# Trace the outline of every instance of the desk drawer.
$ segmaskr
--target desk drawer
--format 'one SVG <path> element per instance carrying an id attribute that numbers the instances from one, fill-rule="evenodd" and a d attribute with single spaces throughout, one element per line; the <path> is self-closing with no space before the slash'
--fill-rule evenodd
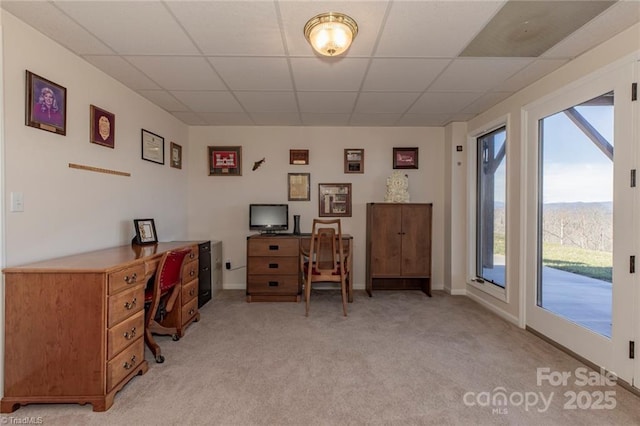
<path id="1" fill-rule="evenodd" d="M 277 276 L 267 275 L 251 275 L 248 277 L 247 288 L 247 292 L 250 294 L 264 295 L 277 294 L 298 294 L 299 290 L 298 275 L 281 275 Z"/>
<path id="2" fill-rule="evenodd" d="M 137 287 L 127 291 L 121 292 L 114 296 L 110 296 L 108 299 L 108 328 L 112 327 L 127 318 L 144 309 L 144 286 L 138 285 Z"/>
<path id="3" fill-rule="evenodd" d="M 198 279 L 194 279 L 187 283 L 182 286 L 182 303 L 183 305 L 191 300 L 198 295 Z"/>
<path id="4" fill-rule="evenodd" d="M 276 238 L 256 239 L 250 239 L 248 245 L 248 256 L 267 256 L 271 257 L 276 256 L 298 256 L 299 252 L 299 242 L 297 238 L 292 238 L 274 237 Z"/>
<path id="5" fill-rule="evenodd" d="M 133 369 L 138 367 L 140 363 L 144 360 L 144 338 L 141 336 L 129 347 L 123 351 L 107 364 L 107 392 L 108 392 L 121 382 Z"/>
<path id="6" fill-rule="evenodd" d="M 198 277 L 199 269 L 199 264 L 197 259 L 194 261 L 185 261 L 182 268 L 182 283 L 186 283 Z"/>
<path id="7" fill-rule="evenodd" d="M 136 340 L 136 339 L 144 334 L 144 311 L 137 312 L 137 314 L 108 330 L 108 344 L 107 359 L 112 359 L 117 354 Z"/>
<path id="8" fill-rule="evenodd" d="M 248 258 L 248 262 L 247 271 L 249 275 L 258 274 L 290 274 L 297 275 L 298 271 L 299 259 L 296 255 L 296 257 L 279 257 L 275 258 L 269 257 L 252 257 Z"/>
<path id="9" fill-rule="evenodd" d="M 143 283 L 144 285 L 145 271 L 145 267 L 144 263 L 141 263 L 127 268 L 120 271 L 114 272 L 108 275 L 108 294 L 111 295 L 115 294 L 127 288 L 131 288 L 138 284 Z"/>
<path id="10" fill-rule="evenodd" d="M 188 322 L 198 311 L 198 305 L 197 307 L 198 302 L 197 298 L 195 298 L 189 302 L 185 304 L 183 304 L 182 311 L 182 324 L 184 324 Z"/>

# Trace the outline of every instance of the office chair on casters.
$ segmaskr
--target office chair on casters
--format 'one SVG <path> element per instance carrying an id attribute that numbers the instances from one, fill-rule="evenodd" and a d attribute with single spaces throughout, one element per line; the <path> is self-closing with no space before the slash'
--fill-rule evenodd
<path id="1" fill-rule="evenodd" d="M 161 353 L 160 347 L 155 341 L 152 334 L 167 335 L 171 335 L 174 341 L 179 340 L 176 327 L 167 327 L 160 324 L 167 313 L 172 311 L 175 305 L 179 295 L 182 269 L 183 263 L 190 249 L 182 249 L 184 250 L 169 251 L 164 254 L 161 259 L 156 272 L 155 277 L 150 280 L 145 291 L 145 342 L 153 354 L 157 363 L 164 363 L 164 357 Z"/>
<path id="2" fill-rule="evenodd" d="M 305 291 L 305 315 L 308 316 L 310 303 L 311 289 L 313 283 L 322 282 L 330 282 L 339 283 L 342 295 L 343 314 L 347 317 L 347 281 L 348 273 L 347 250 L 343 247 L 341 225 L 340 219 L 325 220 L 313 219 L 311 238 L 308 252 L 302 247 L 300 254 L 300 268 L 302 272 Z"/>

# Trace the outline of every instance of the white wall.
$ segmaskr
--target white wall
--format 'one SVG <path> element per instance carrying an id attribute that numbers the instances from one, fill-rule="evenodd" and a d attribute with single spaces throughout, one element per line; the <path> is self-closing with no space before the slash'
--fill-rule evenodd
<path id="1" fill-rule="evenodd" d="M 640 23 L 632 27 L 586 53 L 466 123 L 470 135 L 504 117 L 509 117 L 507 147 L 507 260 L 507 281 L 509 300 L 505 303 L 470 285 L 466 285 L 467 295 L 514 322 L 524 325 L 521 306 L 524 300 L 522 294 L 527 277 L 523 277 L 523 259 L 521 258 L 525 244 L 525 212 L 522 208 L 522 190 L 521 185 L 523 174 L 527 169 L 527 159 L 523 152 L 527 140 L 523 134 L 522 111 L 525 106 L 553 93 L 561 88 L 614 62 L 625 59 L 632 60 L 634 53 L 640 51 Z M 467 191 L 474 191 L 471 175 Z M 452 253 L 453 256 L 464 256 L 465 252 Z M 473 241 L 471 235 L 469 241 Z"/>
<path id="2" fill-rule="evenodd" d="M 248 207 L 250 203 L 289 203 L 290 232 L 293 228 L 292 215 L 301 215 L 301 230 L 309 233 L 313 218 L 318 217 L 318 183 L 352 183 L 352 217 L 343 219 L 343 232 L 354 235 L 354 288 L 363 289 L 365 281 L 365 256 L 366 202 L 384 202 L 386 179 L 392 172 L 392 147 L 419 147 L 419 170 L 405 170 L 409 177 L 411 202 L 433 202 L 433 253 L 432 284 L 434 288 L 443 288 L 444 210 L 444 128 L 380 128 L 312 127 L 191 127 L 190 134 L 188 206 L 189 238 L 206 238 L 223 240 L 223 259 L 231 259 L 233 268 L 246 265 L 246 237 L 252 234 L 248 227 Z M 242 177 L 208 176 L 207 147 L 219 145 L 242 146 Z M 311 173 L 311 201 L 287 201 L 287 176 L 289 172 Z M 365 152 L 365 174 L 344 174 L 344 148 L 363 148 Z M 240 268 L 233 271 L 224 271 L 223 284 L 226 289 L 246 287 L 246 268 Z M 289 149 L 310 149 L 310 165 L 289 165 Z M 258 170 L 252 171 L 253 163 L 265 157 L 266 161 Z"/>
<path id="3" fill-rule="evenodd" d="M 6 234 L 6 265 L 11 266 L 37 260 L 128 243 L 133 238 L 133 218 L 155 218 L 158 236 L 162 240 L 186 239 L 186 194 L 189 146 L 187 126 L 78 57 L 4 11 L 2 15 L 4 67 L 3 71 L 5 112 L 4 123 Z M 25 69 L 67 88 L 67 134 L 64 136 L 25 126 Z M 89 111 L 90 103 L 115 114 L 115 149 L 89 143 Z M 165 165 L 153 163 L 141 159 L 141 127 L 165 137 Z M 182 145 L 185 159 L 182 170 L 170 168 L 168 158 L 170 140 Z M 68 168 L 69 162 L 131 173 L 131 178 Z M 24 213 L 8 212 L 9 193 L 16 191 L 24 194 Z"/>

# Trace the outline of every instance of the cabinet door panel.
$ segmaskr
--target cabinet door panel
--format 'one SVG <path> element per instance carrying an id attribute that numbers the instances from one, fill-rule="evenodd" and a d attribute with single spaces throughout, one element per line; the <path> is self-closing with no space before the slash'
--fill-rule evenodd
<path id="1" fill-rule="evenodd" d="M 431 209 L 429 205 L 403 205 L 402 210 L 402 276 L 430 276 L 431 248 Z"/>
<path id="2" fill-rule="evenodd" d="M 401 222 L 402 218 L 396 205 L 375 204 L 371 212 L 371 216 L 373 226 L 370 230 L 373 243 L 371 249 L 371 269 L 373 274 L 377 276 L 392 275 L 401 275 L 401 257 L 402 253 L 401 248 L 402 239 L 401 230 L 402 229 Z"/>

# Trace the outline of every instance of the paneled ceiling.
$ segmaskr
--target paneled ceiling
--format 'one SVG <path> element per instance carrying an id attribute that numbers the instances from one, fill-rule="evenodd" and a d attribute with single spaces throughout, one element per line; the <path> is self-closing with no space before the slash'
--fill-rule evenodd
<path id="1" fill-rule="evenodd" d="M 450 122 L 468 120 L 598 44 L 640 21 L 640 2 L 633 0 L 609 1 L 488 1 L 442 1 L 390 0 L 329 2 L 316 0 L 234 1 L 1 1 L 1 7 L 189 125 L 368 126 L 442 126 Z M 328 10 L 346 13 L 356 20 L 360 31 L 347 53 L 338 59 L 316 56 L 304 38 L 303 27 L 309 18 Z"/>

